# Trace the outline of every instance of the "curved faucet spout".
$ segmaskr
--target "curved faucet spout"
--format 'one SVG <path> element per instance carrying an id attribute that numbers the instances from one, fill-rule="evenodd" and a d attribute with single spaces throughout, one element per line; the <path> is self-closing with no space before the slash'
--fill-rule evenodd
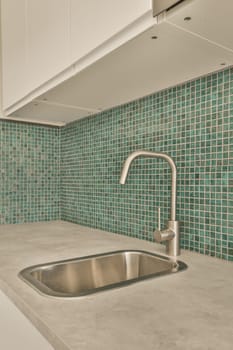
<path id="1" fill-rule="evenodd" d="M 155 241 L 159 242 L 166 241 L 166 250 L 168 255 L 177 256 L 180 254 L 179 237 L 179 223 L 176 219 L 176 186 L 177 172 L 175 164 L 172 158 L 166 154 L 161 152 L 155 152 L 139 150 L 134 152 L 129 155 L 124 164 L 122 169 L 120 181 L 121 184 L 125 184 L 129 169 L 131 164 L 135 158 L 140 157 L 147 157 L 160 158 L 165 160 L 169 163 L 171 170 L 171 178 L 172 182 L 171 195 L 171 217 L 168 223 L 168 227 L 162 231 L 160 228 L 160 224 L 158 229 L 154 233 Z M 160 216 L 158 221 L 160 222 Z"/>
<path id="2" fill-rule="evenodd" d="M 149 157 L 158 158 L 166 160 L 169 164 L 171 169 L 171 179 L 172 183 L 171 194 L 171 221 L 175 221 L 176 219 L 176 185 L 177 173 L 176 166 L 172 158 L 165 153 L 159 152 L 146 151 L 142 150 L 138 150 L 131 153 L 128 157 L 124 163 L 121 174 L 120 180 L 120 184 L 125 184 L 130 166 L 134 159 L 138 157 Z"/>

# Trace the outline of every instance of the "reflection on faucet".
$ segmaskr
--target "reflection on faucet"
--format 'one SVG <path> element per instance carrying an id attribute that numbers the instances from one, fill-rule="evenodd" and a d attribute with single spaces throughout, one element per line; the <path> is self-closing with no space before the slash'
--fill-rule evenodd
<path id="1" fill-rule="evenodd" d="M 165 160 L 169 163 L 171 170 L 171 179 L 172 183 L 171 192 L 171 216 L 168 222 L 168 227 L 162 231 L 159 226 L 158 229 L 154 233 L 154 239 L 158 242 L 166 241 L 167 245 L 166 246 L 166 250 L 167 254 L 172 256 L 176 256 L 180 255 L 179 236 L 179 223 L 176 219 L 176 185 L 177 173 L 176 166 L 172 158 L 166 154 L 161 152 L 155 152 L 139 150 L 134 152 L 129 155 L 124 164 L 122 169 L 120 181 L 121 184 L 125 184 L 129 169 L 132 162 L 135 158 L 140 157 L 149 157 L 160 158 Z M 159 223 L 160 221 L 160 209 L 159 211 Z"/>

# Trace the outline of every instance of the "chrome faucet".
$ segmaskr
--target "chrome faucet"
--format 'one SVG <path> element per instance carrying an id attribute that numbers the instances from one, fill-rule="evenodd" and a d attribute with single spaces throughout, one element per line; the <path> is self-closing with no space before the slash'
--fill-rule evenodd
<path id="1" fill-rule="evenodd" d="M 158 214 L 159 220 L 158 229 L 154 233 L 154 237 L 156 242 L 160 242 L 165 241 L 166 243 L 166 253 L 171 256 L 176 256 L 180 255 L 179 234 L 179 223 L 176 219 L 176 185 L 177 173 L 176 166 L 172 158 L 166 154 L 161 152 L 155 152 L 139 150 L 131 153 L 126 160 L 123 166 L 120 180 L 120 184 L 125 184 L 129 169 L 132 162 L 135 158 L 140 157 L 149 157 L 160 158 L 165 160 L 169 163 L 171 170 L 171 179 L 172 183 L 171 192 L 171 216 L 166 229 L 161 230 L 160 225 L 160 209 L 158 210 Z"/>

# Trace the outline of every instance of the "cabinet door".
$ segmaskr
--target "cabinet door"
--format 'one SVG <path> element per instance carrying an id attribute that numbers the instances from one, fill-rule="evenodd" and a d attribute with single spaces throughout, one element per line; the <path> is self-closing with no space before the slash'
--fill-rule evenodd
<path id="1" fill-rule="evenodd" d="M 1 0 L 1 13 L 2 57 L 2 71 L 3 101 L 3 108 L 4 108 L 14 103 L 24 96 L 28 90 L 27 78 L 26 41 L 26 0 Z"/>
<path id="2" fill-rule="evenodd" d="M 26 350 L 55 350 L 47 341 L 16 307 L 0 290 L 0 349 L 9 350 L 21 349 Z"/>
<path id="3" fill-rule="evenodd" d="M 46 82 L 67 67 L 69 63 L 69 1 L 65 0 L 28 0 L 27 2 L 28 38 L 28 53 L 30 88 L 31 91 L 42 84 Z"/>
<path id="4" fill-rule="evenodd" d="M 84 56 L 129 25 L 150 11 L 152 17 L 152 4 L 151 0 L 102 0 L 70 0 L 71 26 L 71 58 L 73 62 Z"/>

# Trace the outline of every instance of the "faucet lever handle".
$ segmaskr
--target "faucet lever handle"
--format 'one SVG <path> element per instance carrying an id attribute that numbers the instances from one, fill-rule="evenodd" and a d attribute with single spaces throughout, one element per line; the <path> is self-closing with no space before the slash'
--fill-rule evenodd
<path id="1" fill-rule="evenodd" d="M 162 230 L 161 229 L 161 210 L 159 206 L 158 208 L 158 231 Z"/>
<path id="2" fill-rule="evenodd" d="M 173 231 L 173 226 L 176 225 L 177 221 L 169 221 L 169 224 L 167 229 L 161 230 L 161 210 L 159 206 L 158 208 L 158 228 L 159 229 L 155 230 L 154 235 L 155 241 L 159 243 L 164 241 L 168 241 L 173 239 L 175 235 L 175 228 Z"/>

